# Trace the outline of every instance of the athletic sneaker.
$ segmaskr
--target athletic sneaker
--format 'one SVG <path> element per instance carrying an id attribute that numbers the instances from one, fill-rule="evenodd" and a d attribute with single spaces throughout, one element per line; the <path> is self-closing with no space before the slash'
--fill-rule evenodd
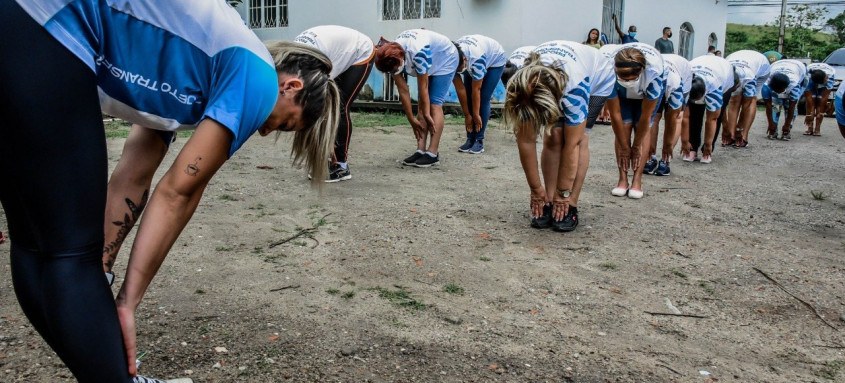
<path id="1" fill-rule="evenodd" d="M 569 232 L 574 231 L 578 224 L 578 214 L 577 207 L 570 207 L 567 213 L 561 221 L 557 221 L 553 222 L 552 227 L 553 230 L 559 232 Z"/>
<path id="2" fill-rule="evenodd" d="M 410 156 L 404 159 L 402 162 L 403 165 L 411 166 L 415 166 L 416 161 L 421 157 L 423 156 L 423 152 L 419 151 L 416 151 Z"/>
<path id="3" fill-rule="evenodd" d="M 473 146 L 474 142 L 471 138 L 467 138 L 466 142 L 463 145 L 459 146 L 458 151 L 464 153 L 469 152 L 469 149 Z"/>
<path id="4" fill-rule="evenodd" d="M 552 217 L 552 206 L 547 204 L 543 208 L 543 214 L 541 217 L 533 218 L 531 220 L 531 227 L 539 229 L 550 228 L 553 220 Z"/>
<path id="5" fill-rule="evenodd" d="M 781 140 L 787 141 L 791 140 L 791 134 L 788 132 L 784 132 L 783 134 L 782 132 Z"/>
<path id="6" fill-rule="evenodd" d="M 414 164 L 414 166 L 424 168 L 434 166 L 439 164 L 439 155 L 435 156 L 431 156 L 428 152 L 418 158 Z"/>
<path id="7" fill-rule="evenodd" d="M 468 151 L 469 153 L 474 154 L 479 154 L 484 152 L 483 141 L 479 140 L 477 140 Z"/>
<path id="8" fill-rule="evenodd" d="M 193 383 L 192 379 L 188 378 L 183 378 L 168 380 L 163 380 L 146 377 L 138 375 L 133 378 L 133 383 Z"/>
<path id="9" fill-rule="evenodd" d="M 775 140 L 779 138 L 778 137 L 776 133 L 768 133 L 767 135 L 767 139 L 771 140 Z"/>
<path id="10" fill-rule="evenodd" d="M 701 163 L 704 164 L 710 164 L 712 161 L 712 156 L 710 155 L 703 155 L 700 160 Z"/>
<path id="11" fill-rule="evenodd" d="M 688 162 L 694 162 L 696 158 L 696 152 L 691 151 L 689 152 L 682 157 L 683 161 Z"/>
<path id="12" fill-rule="evenodd" d="M 333 164 L 330 168 L 330 172 L 328 178 L 325 182 L 330 183 L 334 183 L 351 179 L 352 178 L 351 173 L 348 167 L 344 168 L 338 164 Z"/>
<path id="13" fill-rule="evenodd" d="M 658 162 L 656 158 L 652 156 L 645 165 L 643 170 L 644 174 L 652 174 L 656 171 L 658 166 Z"/>
<path id="14" fill-rule="evenodd" d="M 662 160 L 660 160 L 658 164 L 658 166 L 654 174 L 658 176 L 669 176 L 670 174 L 670 170 L 669 163 L 666 162 Z"/>

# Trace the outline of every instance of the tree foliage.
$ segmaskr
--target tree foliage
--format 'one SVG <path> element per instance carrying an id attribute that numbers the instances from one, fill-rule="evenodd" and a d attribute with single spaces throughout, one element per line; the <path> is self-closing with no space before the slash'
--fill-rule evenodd
<path id="1" fill-rule="evenodd" d="M 825 7 L 802 4 L 792 6 L 785 16 L 785 33 L 783 53 L 788 57 L 795 58 L 810 58 L 816 61 L 822 60 L 831 52 L 841 46 L 842 40 L 845 35 L 845 12 L 835 18 L 826 21 L 824 18 L 827 11 Z M 775 21 L 759 28 L 757 33 L 738 30 L 728 30 L 726 37 L 726 51 L 731 52 L 743 49 L 751 49 L 761 52 L 776 50 L 778 46 L 779 20 Z M 832 29 L 836 32 L 842 31 L 842 36 L 836 35 L 837 39 L 826 38 L 828 36 L 819 32 L 826 28 Z M 838 21 L 841 28 L 837 29 L 830 24 Z"/>

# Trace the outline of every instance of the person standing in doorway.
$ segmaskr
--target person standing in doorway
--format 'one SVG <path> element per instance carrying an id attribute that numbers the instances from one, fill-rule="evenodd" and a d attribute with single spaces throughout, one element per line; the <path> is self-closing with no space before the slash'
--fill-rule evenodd
<path id="1" fill-rule="evenodd" d="M 654 46 L 661 54 L 674 54 L 674 47 L 673 43 L 670 39 L 673 35 L 672 31 L 670 27 L 664 27 L 662 37 L 656 40 Z"/>
<path id="2" fill-rule="evenodd" d="M 635 38 L 637 34 L 637 29 L 635 25 L 630 25 L 628 28 L 628 33 L 624 34 L 621 29 L 619 22 L 615 14 L 612 17 L 614 24 L 615 29 L 621 40 L 622 44 L 634 43 L 639 41 Z"/>
<path id="3" fill-rule="evenodd" d="M 348 180 L 352 178 L 351 172 L 348 165 L 348 151 L 351 140 L 352 124 L 350 113 L 351 105 L 363 87 L 372 69 L 372 64 L 374 56 L 374 45 L 371 39 L 362 33 L 350 28 L 334 25 L 324 25 L 310 28 L 296 37 L 293 41 L 315 47 L 327 56 L 332 61 L 332 70 L 329 77 L 334 79 L 339 89 L 341 98 L 340 115 L 332 159 L 329 165 L 329 174 L 325 181 L 331 183 Z"/>

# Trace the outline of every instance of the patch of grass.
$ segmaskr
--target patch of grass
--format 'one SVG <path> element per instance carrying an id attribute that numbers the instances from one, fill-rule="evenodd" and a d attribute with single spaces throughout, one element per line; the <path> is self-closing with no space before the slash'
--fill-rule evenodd
<path id="1" fill-rule="evenodd" d="M 827 199 L 829 197 L 823 192 L 825 191 L 817 191 L 813 190 L 811 192 L 813 199 L 819 201 L 823 201 Z"/>
<path id="2" fill-rule="evenodd" d="M 680 278 L 684 279 L 688 279 L 688 277 L 685 273 L 681 271 L 676 269 L 672 269 L 671 272 L 674 275 Z"/>
<path id="3" fill-rule="evenodd" d="M 443 291 L 450 294 L 457 295 L 464 295 L 465 290 L 464 289 L 464 288 L 458 285 L 453 283 L 449 283 L 444 286 Z"/>
<path id="4" fill-rule="evenodd" d="M 124 138 L 128 137 L 128 134 L 132 124 L 122 120 L 116 119 L 111 121 L 104 121 L 105 134 L 106 138 Z"/>
<path id="5" fill-rule="evenodd" d="M 218 197 L 220 200 L 229 201 L 237 201 L 239 200 L 235 197 L 231 195 L 227 194 L 223 194 Z"/>
<path id="6" fill-rule="evenodd" d="M 824 379 L 831 380 L 831 381 L 835 380 L 845 367 L 845 361 L 839 360 L 835 361 L 830 361 L 826 363 L 824 367 L 815 374 L 817 376 Z"/>
<path id="7" fill-rule="evenodd" d="M 698 285 L 707 293 L 711 295 L 715 294 L 715 288 L 711 285 L 705 281 L 699 281 Z"/>
<path id="8" fill-rule="evenodd" d="M 215 248 L 215 251 L 222 252 L 228 252 L 233 250 L 234 249 L 230 246 L 219 246 Z"/>
<path id="9" fill-rule="evenodd" d="M 395 318 L 394 318 L 391 323 L 392 326 L 399 328 L 406 328 L 410 327 L 409 325 Z"/>
<path id="10" fill-rule="evenodd" d="M 354 296 L 357 294 L 353 291 L 348 291 L 350 292 L 346 292 L 341 295 L 341 298 L 348 300 L 354 298 Z"/>
<path id="11" fill-rule="evenodd" d="M 249 207 L 250 210 L 262 210 L 267 206 L 263 205 L 265 204 L 259 203 L 253 206 Z"/>
<path id="12" fill-rule="evenodd" d="M 484 262 L 488 262 L 492 259 L 486 256 L 482 256 L 478 258 L 480 259 L 479 260 Z"/>
<path id="13" fill-rule="evenodd" d="M 372 288 L 371 290 L 378 292 L 380 297 L 389 301 L 397 306 L 417 310 L 421 310 L 426 309 L 427 305 L 410 296 L 409 292 L 403 287 L 397 286 L 397 290 L 390 290 L 385 288 L 379 287 Z"/>
<path id="14" fill-rule="evenodd" d="M 292 245 L 293 244 L 297 246 L 303 247 L 307 246 L 307 243 L 305 241 L 299 240 L 294 240 L 296 241 L 292 241 Z"/>
<path id="15" fill-rule="evenodd" d="M 618 269 L 617 265 L 611 262 L 602 262 L 597 266 L 603 270 L 608 271 L 614 271 Z"/>
<path id="16" fill-rule="evenodd" d="M 262 254 L 264 251 L 263 247 L 257 246 L 253 248 L 252 253 L 255 254 Z"/>
<path id="17" fill-rule="evenodd" d="M 327 225 L 328 223 L 327 219 L 324 217 L 322 217 L 316 221 L 313 226 L 316 228 L 318 228 Z"/>
<path id="18" fill-rule="evenodd" d="M 335 288 L 330 288 L 326 290 L 326 294 L 327 293 L 330 295 L 338 295 L 340 292 L 340 290 Z"/>

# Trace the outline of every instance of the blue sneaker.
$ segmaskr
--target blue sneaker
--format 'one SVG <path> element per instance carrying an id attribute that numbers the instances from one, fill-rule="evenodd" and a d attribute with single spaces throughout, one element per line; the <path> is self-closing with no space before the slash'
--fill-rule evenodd
<path id="1" fill-rule="evenodd" d="M 643 172 L 645 174 L 654 174 L 658 167 L 658 162 L 656 158 L 653 157 L 645 164 Z"/>
<path id="2" fill-rule="evenodd" d="M 481 140 L 477 140 L 468 151 L 470 153 L 475 154 L 479 154 L 484 152 L 483 141 Z"/>
<path id="3" fill-rule="evenodd" d="M 468 137 L 465 143 L 460 146 L 459 145 L 458 151 L 464 153 L 465 153 L 469 152 L 469 149 L 473 147 L 474 141 L 472 138 Z"/>
<path id="4" fill-rule="evenodd" d="M 670 168 L 668 163 L 662 160 L 660 160 L 658 164 L 658 166 L 654 174 L 657 176 L 669 176 L 670 174 Z"/>

